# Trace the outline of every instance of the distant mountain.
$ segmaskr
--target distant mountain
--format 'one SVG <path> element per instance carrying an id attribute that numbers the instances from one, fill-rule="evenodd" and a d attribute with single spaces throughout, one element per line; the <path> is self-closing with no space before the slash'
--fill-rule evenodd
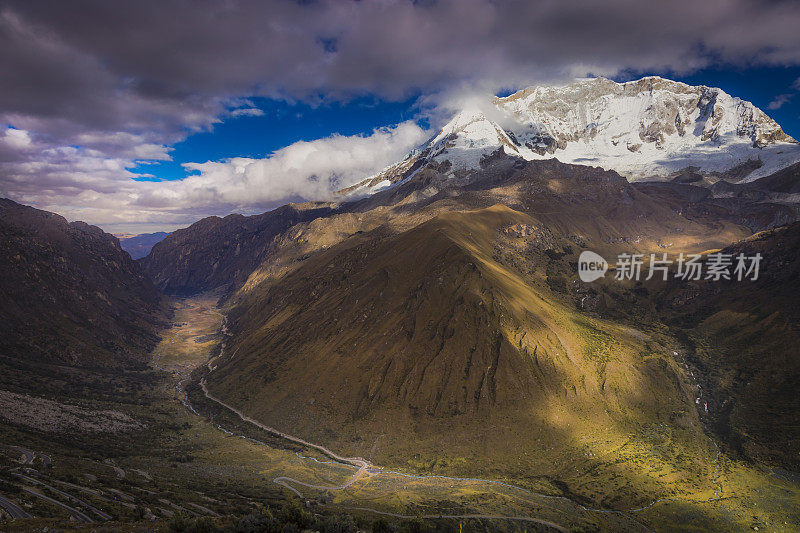
<path id="1" fill-rule="evenodd" d="M 81 366 L 121 366 L 143 364 L 157 339 L 157 330 L 166 317 L 167 310 L 161 296 L 140 268 L 120 246 L 117 238 L 81 221 L 69 223 L 59 215 L 0 199 L 0 246 L 3 258 L 0 269 L 0 364 L 35 365 L 42 363 L 54 363 Z"/>
<path id="2" fill-rule="evenodd" d="M 783 132 L 779 125 L 758 108 L 717 88 L 689 85 L 658 77 L 647 77 L 636 81 L 617 83 L 604 78 L 583 79 L 562 87 L 535 86 L 502 98 L 495 98 L 482 107 L 461 110 L 429 141 L 417 149 L 405 160 L 347 191 L 362 194 L 381 189 L 406 177 L 422 164 L 434 162 L 457 178 L 479 169 L 483 158 L 501 148 L 506 154 L 529 160 L 557 157 L 562 162 L 592 165 L 616 171 L 630 180 L 667 179 L 688 169 L 734 181 L 751 181 L 771 174 L 800 160 L 800 144 Z"/>
<path id="3" fill-rule="evenodd" d="M 161 241 L 170 234 L 166 232 L 151 233 L 128 236 L 117 236 L 120 242 L 122 249 L 129 253 L 134 260 L 143 258 L 147 255 L 155 244 Z"/>

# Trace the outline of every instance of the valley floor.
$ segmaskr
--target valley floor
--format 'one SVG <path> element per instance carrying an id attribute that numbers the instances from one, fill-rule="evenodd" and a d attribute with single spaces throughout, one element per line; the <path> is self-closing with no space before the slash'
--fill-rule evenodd
<path id="1" fill-rule="evenodd" d="M 350 513 L 366 527 L 380 516 L 389 521 L 418 520 L 442 530 L 551 531 L 664 531 L 747 530 L 796 531 L 800 526 L 800 485 L 763 472 L 709 449 L 710 471 L 692 491 L 677 481 L 681 475 L 649 468 L 648 462 L 660 465 L 663 459 L 655 457 L 657 434 L 622 442 L 594 437 L 585 441 L 587 452 L 616 465 L 618 477 L 657 476 L 664 494 L 645 505 L 634 508 L 590 505 L 588 494 L 563 491 L 563 480 L 523 479 L 477 479 L 467 463 L 440 473 L 434 466 L 399 457 L 394 464 L 374 465 L 366 459 L 338 457 L 335 451 L 266 428 L 205 393 L 200 381 L 225 343 L 223 318 L 212 295 L 175 301 L 174 322 L 153 354 L 152 370 L 139 377 L 143 388 L 127 402 L 104 402 L 82 408 L 117 411 L 147 427 L 125 433 L 79 430 L 66 436 L 11 422 L 0 427 L 0 508 L 5 509 L 0 530 L 20 531 L 44 527 L 92 528 L 100 521 L 116 530 L 167 529 L 176 516 L 207 516 L 224 526 L 227 516 L 243 516 L 294 499 L 316 513 Z M 597 469 L 573 473 L 568 485 L 588 491 L 613 490 L 620 482 Z"/>
<path id="2" fill-rule="evenodd" d="M 244 431 L 249 438 L 270 438 L 270 445 L 262 442 L 267 461 L 275 461 L 276 447 L 301 444 L 290 471 L 282 461 L 266 463 L 262 472 L 277 476 L 272 481 L 300 497 L 332 507 L 398 517 L 453 518 L 459 520 L 479 519 L 500 522 L 513 529 L 534 524 L 557 530 L 591 530 L 596 528 L 614 530 L 668 530 L 689 525 L 701 529 L 747 530 L 768 525 L 771 530 L 794 530 L 800 523 L 795 504 L 800 496 L 800 487 L 784 480 L 769 476 L 731 460 L 713 447 L 713 469 L 706 485 L 696 487 L 693 494 L 681 494 L 667 472 L 662 472 L 664 495 L 641 507 L 616 509 L 582 504 L 574 495 L 561 492 L 557 483 L 533 483 L 529 480 L 471 478 L 467 464 L 462 476 L 436 474 L 407 462 L 404 469 L 399 458 L 398 465 L 376 466 L 361 458 L 343 458 L 318 443 L 310 443 L 262 424 L 210 394 L 202 381 L 199 392 L 196 388 L 192 397 L 200 412 L 220 421 L 219 431 L 236 435 Z M 635 442 L 593 444 L 593 452 L 601 451 L 633 474 L 648 467 L 642 464 L 654 452 Z M 214 369 L 214 359 L 207 363 L 207 369 Z"/>

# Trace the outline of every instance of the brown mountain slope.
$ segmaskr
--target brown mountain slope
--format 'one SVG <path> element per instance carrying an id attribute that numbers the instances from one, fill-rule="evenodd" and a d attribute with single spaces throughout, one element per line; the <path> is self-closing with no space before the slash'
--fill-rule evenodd
<path id="1" fill-rule="evenodd" d="M 675 427 L 676 450 L 701 449 L 705 440 L 679 370 L 666 352 L 634 330 L 576 310 L 569 296 L 550 288 L 563 273 L 553 271 L 552 255 L 565 254 L 575 244 L 561 235 L 517 236 L 539 226 L 537 219 L 503 205 L 471 211 L 444 213 L 399 234 L 385 227 L 361 234 L 310 257 L 278 281 L 253 290 L 232 310 L 233 339 L 206 379 L 211 392 L 272 426 L 384 464 L 402 464 L 415 457 L 439 460 L 467 471 L 526 476 L 531 472 L 566 480 L 565 462 L 586 463 L 582 444 L 605 434 L 611 442 L 648 427 L 668 424 Z M 636 492 L 651 482 L 628 479 L 615 497 L 638 502 Z"/>
<path id="2" fill-rule="evenodd" d="M 439 304 L 427 312 L 436 323 L 461 312 L 468 294 L 453 287 L 478 285 L 470 294 L 491 294 L 502 289 L 509 276 L 489 280 L 479 264 L 493 272 L 501 265 L 514 275 L 537 276 L 532 280 L 513 282 L 515 290 L 533 290 L 528 284 L 538 282 L 547 294 L 530 299 L 552 301 L 551 286 L 565 289 L 564 275 L 548 271 L 548 259 L 579 243 L 605 253 L 623 248 L 637 250 L 662 249 L 664 242 L 679 242 L 684 248 L 707 249 L 747 235 L 743 230 L 721 224 L 703 224 L 690 221 L 636 190 L 615 173 L 552 161 L 520 164 L 510 157 L 488 162 L 481 182 L 452 184 L 434 171 L 420 173 L 404 190 L 391 192 L 401 198 L 392 205 L 365 210 L 354 219 L 352 213 L 337 214 L 294 228 L 278 242 L 275 254 L 259 267 L 236 297 L 230 316 L 234 335 L 235 364 L 229 370 L 256 380 L 252 386 L 241 387 L 238 392 L 249 395 L 259 392 L 258 383 L 274 373 L 274 361 L 294 361 L 299 345 L 320 338 L 319 321 L 338 320 L 344 300 L 353 301 L 352 316 L 326 333 L 324 349 L 343 353 L 350 341 L 380 345 L 387 340 L 384 325 L 395 322 L 392 332 L 415 329 L 407 324 L 429 303 L 413 295 L 431 274 L 449 266 L 434 278 L 448 286 L 440 291 Z M 392 385 L 403 392 L 397 405 L 431 413 L 465 411 L 483 403 L 477 381 L 497 389 L 490 379 L 469 378 L 462 400 L 443 397 L 456 386 L 445 382 L 439 387 L 429 384 L 434 397 L 415 396 L 422 387 L 408 384 L 443 373 L 438 371 L 414 379 L 413 366 L 397 374 L 411 381 Z M 485 308 L 476 310 L 463 320 L 475 330 L 470 336 L 481 343 L 482 358 L 503 346 Z M 385 347 L 386 357 L 402 360 L 417 358 L 403 350 L 415 349 L 440 363 L 438 344 L 416 337 Z M 348 219 L 350 238 L 344 229 L 339 239 L 316 246 L 309 234 L 315 225 L 332 225 Z M 356 413 L 374 400 L 372 396 L 331 400 L 342 412 Z M 530 308 L 518 318 L 526 324 L 521 330 L 548 329 Z M 518 244 L 497 244 L 500 235 L 530 234 L 526 247 L 515 249 Z M 295 258 L 291 265 L 279 270 L 271 268 L 283 253 Z M 415 274 L 408 280 L 399 275 L 386 279 L 392 271 Z M 477 225 L 471 225 L 476 207 L 482 214 Z M 484 235 L 479 244 L 468 241 L 477 234 Z M 297 247 L 313 253 L 298 257 Z M 504 387 L 499 399 L 512 392 Z M 500 200 L 510 206 L 491 206 Z M 322 381 L 307 388 L 325 387 Z M 317 354 L 323 347 L 307 348 Z M 295 336 L 295 327 L 306 333 Z M 454 258 L 442 264 L 442 256 Z M 291 406 L 274 407 L 283 412 Z M 415 255 L 399 256 L 407 250 Z M 301 362 L 297 372 L 309 362 Z"/>
<path id="3" fill-rule="evenodd" d="M 0 246 L 3 258 L 0 276 L 0 353 L 4 360 L 14 360 L 15 364 L 64 363 L 83 366 L 119 366 L 143 363 L 157 339 L 157 329 L 166 316 L 166 309 L 160 295 L 140 269 L 121 248 L 117 239 L 96 227 L 80 222 L 69 223 L 61 216 L 2 199 L 0 203 Z"/>
<path id="4" fill-rule="evenodd" d="M 575 234 L 595 235 L 601 242 L 592 244 L 600 247 L 617 238 L 650 245 L 662 236 L 671 235 L 680 241 L 706 237 L 721 229 L 715 217 L 697 213 L 700 224 L 679 215 L 680 206 L 665 205 L 660 199 L 642 193 L 617 174 L 592 167 L 564 164 L 554 160 L 527 162 L 498 153 L 484 161 L 484 168 L 480 173 L 467 176 L 450 176 L 447 169 L 434 164 L 421 168 L 404 183 L 370 197 L 340 204 L 292 204 L 263 214 L 248 217 L 233 215 L 223 218 L 211 217 L 175 232 L 157 245 L 141 263 L 156 285 L 169 294 L 189 294 L 221 287 L 230 292 L 280 274 L 295 267 L 309 255 L 340 242 L 359 231 L 368 231 L 386 223 L 395 229 L 407 229 L 445 211 L 486 207 L 499 202 L 525 212 L 537 212 L 545 225 L 572 226 Z M 730 224 L 721 230 L 721 245 L 731 242 L 726 232 L 735 226 Z M 600 219 L 584 216 L 587 205 Z M 739 239 L 747 232 L 738 232 Z"/>
<path id="5" fill-rule="evenodd" d="M 586 285 L 577 280 L 575 262 L 581 250 L 592 249 L 610 259 L 622 252 L 694 252 L 725 247 L 750 235 L 747 229 L 634 187 L 615 173 L 553 161 L 525 162 L 502 156 L 486 159 L 480 176 L 452 176 L 443 168 L 425 167 L 398 186 L 370 198 L 341 206 L 326 216 L 299 223 L 272 237 L 268 254 L 227 302 L 229 338 L 205 379 L 211 393 L 264 423 L 348 455 L 362 456 L 382 466 L 558 485 L 556 490 L 593 504 L 629 509 L 665 495 L 715 494 L 711 479 L 718 467 L 716 449 L 702 429 L 708 418 L 696 402 L 698 381 L 683 364 L 691 344 L 680 342 L 664 320 L 655 288 L 612 281 Z"/>
<path id="6" fill-rule="evenodd" d="M 476 201 L 467 207 L 485 206 L 495 202 L 527 202 L 518 206 L 524 212 L 529 207 L 558 216 L 557 209 L 569 204 L 561 218 L 574 219 L 572 211 L 576 205 L 594 203 L 595 195 L 605 204 L 604 218 L 627 217 L 628 222 L 621 238 L 638 239 L 663 233 L 656 226 L 670 220 L 677 221 L 668 231 L 673 234 L 682 232 L 690 239 L 724 221 L 758 231 L 799 220 L 800 212 L 791 197 L 796 179 L 797 165 L 747 185 L 733 185 L 719 180 L 717 189 L 676 183 L 628 183 L 616 173 L 580 165 L 570 165 L 551 160 L 525 162 L 499 151 L 485 158 L 479 172 L 450 174 L 449 165 L 432 162 L 390 169 L 391 181 L 404 180 L 401 184 L 364 199 L 336 204 L 320 203 L 292 204 L 255 216 L 230 215 L 224 218 L 210 217 L 172 234 L 156 246 L 141 262 L 147 273 L 158 287 L 169 294 L 191 294 L 217 288 L 230 292 L 240 289 L 252 274 L 258 274 L 250 283 L 281 273 L 298 261 L 321 248 L 328 247 L 359 231 L 366 231 L 383 224 L 417 224 L 436 213 L 427 206 L 438 202 L 441 209 L 463 208 L 465 194 L 528 180 L 529 186 L 509 189 L 510 197 Z M 604 187 L 592 184 L 597 176 L 616 184 L 616 193 L 609 195 Z M 442 202 L 447 196 L 459 198 L 447 206 Z M 735 192 L 716 190 L 725 186 L 737 188 Z M 720 245 L 735 241 L 726 234 Z M 583 225 L 589 232 L 593 229 L 590 221 Z M 648 207 L 641 210 L 642 200 L 647 200 Z M 624 214 L 634 207 L 638 212 Z"/>
<path id="7" fill-rule="evenodd" d="M 660 285 L 605 281 L 589 285 L 577 281 L 575 261 L 584 248 L 614 259 L 618 253 L 687 253 L 723 248 L 748 237 L 752 232 L 731 220 L 760 224 L 778 221 L 771 210 L 750 216 L 747 204 L 722 219 L 704 201 L 708 193 L 683 184 L 680 190 L 633 186 L 612 171 L 551 161 L 525 162 L 499 153 L 485 159 L 479 174 L 451 174 L 446 166 L 426 165 L 390 189 L 268 234 L 268 247 L 250 247 L 258 238 L 240 241 L 242 259 L 227 302 L 229 338 L 205 379 L 211 393 L 263 423 L 349 455 L 363 456 L 382 466 L 395 466 L 451 475 L 508 478 L 534 486 L 543 482 L 592 505 L 631 509 L 664 496 L 712 499 L 719 488 L 712 481 L 720 470 L 716 446 L 703 432 L 705 422 L 717 423 L 715 408 L 709 417 L 696 401 L 702 384 L 704 397 L 741 394 L 721 379 L 691 373 L 703 355 L 692 354 L 692 328 L 665 320 L 692 311 L 678 306 L 666 312 Z M 773 342 L 763 363 L 751 358 L 729 362 L 768 377 L 788 351 Z M 195 259 L 177 254 L 176 288 L 195 274 L 183 269 Z M 186 232 L 188 256 L 194 252 L 199 233 Z M 764 410 L 756 409 L 741 415 L 753 422 Z M 765 300 L 777 289 L 765 286 L 758 290 Z M 786 414 L 784 403 L 773 413 L 776 421 Z M 761 321 L 751 332 L 771 331 Z M 711 370 L 725 376 L 724 364 Z"/>
<path id="8" fill-rule="evenodd" d="M 744 227 L 701 214 L 689 219 L 681 214 L 681 207 L 644 193 L 614 172 L 591 167 L 563 164 L 555 160 L 527 162 L 501 155 L 486 161 L 479 179 L 464 180 L 447 175 L 444 170 L 433 167 L 422 168 L 412 179 L 397 187 L 359 201 L 344 204 L 326 216 L 297 224 L 272 239 L 268 255 L 263 256 L 237 294 L 229 302 L 230 306 L 251 291 L 258 291 L 303 264 L 306 259 L 353 236 L 382 227 L 394 232 L 408 230 L 440 214 L 485 208 L 499 203 L 535 217 L 544 235 L 556 234 L 569 239 L 573 245 L 589 246 L 596 251 L 612 254 L 622 247 L 629 251 L 663 251 L 670 248 L 700 250 L 723 246 L 750 234 Z"/>
<path id="9" fill-rule="evenodd" d="M 291 204 L 262 214 L 248 217 L 236 214 L 230 215 L 223 218 L 211 217 L 201 220 L 184 229 L 177 230 L 155 245 L 147 256 L 140 261 L 144 269 L 159 289 L 168 294 L 192 294 L 222 287 L 228 289 L 240 286 L 255 267 L 268 256 L 273 238 L 298 223 L 329 214 L 332 208 L 325 204 Z"/>

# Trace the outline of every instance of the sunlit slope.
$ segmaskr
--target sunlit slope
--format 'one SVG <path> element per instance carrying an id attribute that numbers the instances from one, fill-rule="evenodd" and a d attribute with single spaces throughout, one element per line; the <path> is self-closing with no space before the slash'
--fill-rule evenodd
<path id="1" fill-rule="evenodd" d="M 399 235 L 377 229 L 309 258 L 302 266 L 260 294 L 254 294 L 235 310 L 236 339 L 208 379 L 210 389 L 260 420 L 290 432 L 340 446 L 347 454 L 362 454 L 377 462 L 392 462 L 438 451 L 456 461 L 476 461 L 474 468 L 519 471 L 582 447 L 579 438 L 617 435 L 661 423 L 676 424 L 702 441 L 697 419 L 675 365 L 636 331 L 578 312 L 549 286 L 546 254 L 541 250 L 528 259 L 534 267 L 527 274 L 513 268 L 503 254 L 514 254 L 502 229 L 536 224 L 531 217 L 501 205 L 475 211 L 443 214 Z"/>
<path id="2" fill-rule="evenodd" d="M 278 282 L 284 274 L 300 267 L 312 255 L 351 238 L 380 227 L 392 233 L 401 233 L 442 214 L 480 209 L 502 204 L 530 216 L 536 221 L 537 247 L 540 253 L 547 249 L 553 237 L 565 238 L 572 247 L 586 247 L 612 258 L 619 252 L 657 252 L 698 251 L 725 246 L 751 234 L 746 228 L 713 216 L 700 216 L 690 219 L 683 215 L 684 206 L 672 204 L 643 193 L 616 173 L 592 167 L 564 164 L 555 160 L 526 162 L 498 154 L 485 162 L 480 179 L 450 180 L 435 168 L 424 168 L 403 185 L 359 202 L 345 205 L 324 217 L 298 223 L 272 240 L 269 255 L 255 266 L 241 290 L 229 303 L 235 303 L 244 295 L 265 290 L 265 286 Z M 243 247 L 242 256 L 250 255 L 250 251 Z"/>

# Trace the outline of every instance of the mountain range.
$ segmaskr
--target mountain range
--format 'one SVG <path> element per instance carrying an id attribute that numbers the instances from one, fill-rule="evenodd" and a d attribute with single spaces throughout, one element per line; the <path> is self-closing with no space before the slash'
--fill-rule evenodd
<path id="1" fill-rule="evenodd" d="M 681 308 L 665 304 L 664 288 L 581 284 L 573 274 L 578 252 L 586 248 L 610 257 L 622 253 L 701 252 L 733 245 L 755 233 L 800 221 L 796 194 L 800 175 L 800 146 L 760 110 L 717 89 L 689 86 L 656 77 L 620 84 L 599 77 L 560 88 L 535 87 L 493 101 L 490 110 L 460 112 L 432 139 L 398 164 L 344 192 L 340 202 L 294 204 L 262 215 L 205 219 L 160 241 L 141 265 L 167 293 L 184 294 L 215 288 L 225 289 L 231 342 L 207 380 L 210 390 L 263 421 L 384 461 L 408 453 L 406 435 L 413 434 L 414 450 L 433 454 L 442 439 L 468 456 L 490 417 L 511 430 L 494 432 L 482 442 L 479 463 L 501 463 L 502 443 L 525 444 L 519 428 L 550 427 L 565 416 L 586 429 L 617 424 L 673 423 L 677 416 L 692 431 L 702 431 L 685 392 L 675 385 L 682 377 L 665 339 L 640 332 L 674 328 L 687 351 L 694 336 L 708 333 L 698 324 L 672 323 Z M 742 359 L 727 343 L 718 358 L 702 361 L 709 376 L 728 397 L 717 399 L 740 418 L 719 424 L 740 450 L 773 449 L 773 456 L 796 468 L 796 451 L 792 439 L 773 440 L 753 429 L 765 420 L 787 418 L 793 399 L 776 412 L 760 410 L 767 388 L 731 384 L 749 374 L 784 388 L 771 369 L 782 360 L 788 377 L 797 375 L 798 363 L 790 348 Z M 699 324 L 728 306 L 728 300 L 708 297 L 695 313 Z M 780 316 L 791 335 L 792 306 L 772 304 L 770 317 Z M 789 233 L 777 231 L 770 246 L 780 250 Z M 682 298 L 684 308 L 694 307 L 697 296 Z M 736 284 L 727 288 L 732 296 L 746 289 Z"/>
<path id="2" fill-rule="evenodd" d="M 477 182 L 486 183 L 487 168 L 495 158 L 507 156 L 525 161 L 544 161 L 551 159 L 614 171 L 630 182 L 643 184 L 638 189 L 682 203 L 678 209 L 712 212 L 717 218 L 729 220 L 756 231 L 797 220 L 800 185 L 800 145 L 761 110 L 716 88 L 688 85 L 658 77 L 649 77 L 621 84 L 602 78 L 583 79 L 562 87 L 531 87 L 503 98 L 492 98 L 479 109 L 465 109 L 455 115 L 438 133 L 401 161 L 351 187 L 339 191 L 335 201 L 292 204 L 258 216 L 208 217 L 158 244 L 142 264 L 159 287 L 169 293 L 186 293 L 210 287 L 238 288 L 258 266 L 267 263 L 283 230 L 322 217 L 327 223 L 344 218 L 330 215 L 352 213 L 358 221 L 373 209 L 400 201 L 412 189 L 415 195 L 430 195 L 444 188 L 458 191 Z M 313 223 L 311 233 L 322 235 L 320 245 L 329 246 L 350 233 L 351 220 L 334 229 L 321 228 L 322 223 Z M 432 187 L 420 193 L 421 183 Z"/>
<path id="3" fill-rule="evenodd" d="M 698 172 L 714 180 L 751 181 L 771 174 L 800 160 L 800 144 L 782 131 L 777 123 L 751 103 L 732 96 L 717 88 L 690 85 L 654 76 L 621 84 L 600 77 L 580 80 L 562 87 L 535 86 L 501 98 L 497 97 L 462 109 L 430 140 L 412 152 L 405 160 L 362 182 L 347 191 L 352 194 L 371 193 L 398 181 L 423 164 L 447 165 L 448 176 L 461 179 L 479 169 L 482 159 L 501 148 L 507 155 L 533 160 L 556 157 L 563 162 L 596 166 L 616 171 L 631 181 L 670 179 L 688 171 Z"/>
<path id="4" fill-rule="evenodd" d="M 134 260 L 147 256 L 154 245 L 164 239 L 170 233 L 166 232 L 151 233 L 132 235 L 125 234 L 115 235 L 119 240 L 121 248 L 129 253 Z"/>
<path id="5" fill-rule="evenodd" d="M 703 450 L 717 446 L 729 456 L 761 467 L 800 471 L 800 403 L 793 385 L 800 379 L 799 324 L 800 146 L 761 110 L 718 89 L 650 77 L 623 84 L 597 77 L 562 87 L 533 87 L 458 113 L 434 137 L 396 164 L 325 201 L 291 204 L 259 215 L 210 217 L 167 235 L 144 257 L 134 262 L 115 239 L 99 229 L 5 200 L 0 205 L 0 227 L 5 254 L 1 340 L 6 357 L 89 366 L 142 363 L 167 313 L 162 295 L 181 297 L 213 291 L 226 315 L 222 349 L 191 376 L 215 396 L 258 422 L 376 463 L 397 468 L 423 464 L 441 473 L 517 479 L 545 479 L 588 506 L 635 506 L 659 496 L 663 475 L 686 481 L 703 478 L 716 461 Z M 578 256 L 586 249 L 610 259 L 626 254 L 760 253 L 764 259 L 762 276 L 755 282 L 658 280 L 581 282 L 577 275 Z M 653 471 L 622 471 L 601 453 L 610 442 L 647 448 Z"/>

